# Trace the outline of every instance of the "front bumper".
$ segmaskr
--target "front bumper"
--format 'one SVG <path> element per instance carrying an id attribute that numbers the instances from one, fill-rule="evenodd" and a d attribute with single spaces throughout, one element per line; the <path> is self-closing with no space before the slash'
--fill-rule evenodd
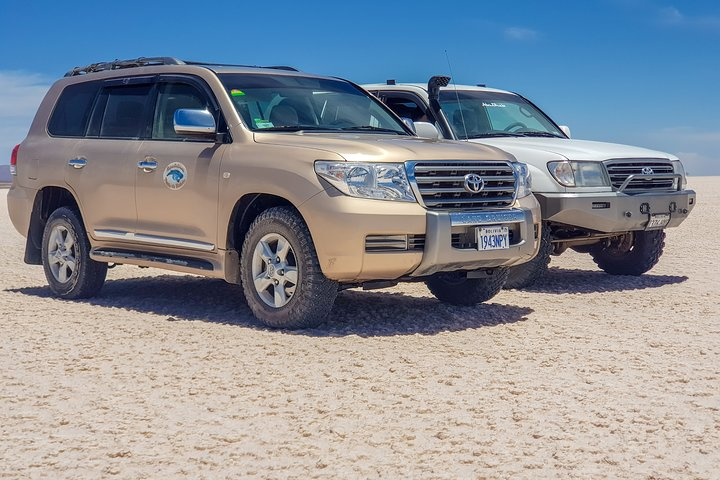
<path id="1" fill-rule="evenodd" d="M 486 269 L 523 263 L 533 258 L 537 252 L 540 223 L 540 207 L 532 195 L 514 202 L 513 208 L 459 213 L 443 211 L 429 211 L 415 203 L 388 202 L 348 197 L 328 189 L 298 207 L 310 230 L 323 273 L 329 278 L 344 283 L 353 283 L 375 280 L 395 280 L 407 276 L 421 277 L 441 271 Z M 453 240 L 464 230 L 471 232 L 478 225 L 507 225 L 513 234 L 509 249 L 488 251 L 453 247 Z M 425 236 L 425 249 L 397 251 L 367 251 L 366 243 L 369 236 Z"/>
<path id="2" fill-rule="evenodd" d="M 543 220 L 606 233 L 623 232 L 646 229 L 650 214 L 671 213 L 671 219 L 666 228 L 678 226 L 685 220 L 696 204 L 696 193 L 690 189 L 676 192 L 644 193 L 630 195 L 618 192 L 586 193 L 562 193 L 556 194 L 534 193 L 541 206 Z"/>
<path id="3" fill-rule="evenodd" d="M 472 270 L 515 265 L 529 261 L 536 255 L 538 246 L 539 227 L 534 220 L 532 210 L 527 208 L 513 208 L 508 210 L 493 210 L 463 213 L 428 211 L 425 249 L 421 263 L 410 275 L 415 277 L 430 275 L 441 271 Z M 458 230 L 473 231 L 475 227 L 484 225 L 503 225 L 509 227 L 512 234 L 511 247 L 505 250 L 480 251 L 475 248 L 457 248 L 453 246 L 452 234 Z"/>

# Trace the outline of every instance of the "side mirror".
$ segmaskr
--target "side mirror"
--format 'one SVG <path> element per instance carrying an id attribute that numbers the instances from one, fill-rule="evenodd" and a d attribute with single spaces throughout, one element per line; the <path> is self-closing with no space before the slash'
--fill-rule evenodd
<path id="1" fill-rule="evenodd" d="M 211 135 L 215 134 L 217 129 L 214 117 L 209 111 L 197 109 L 179 109 L 175 111 L 173 120 L 174 126 L 174 130 L 177 134 L 186 135 Z"/>
<path id="2" fill-rule="evenodd" d="M 569 138 L 573 138 L 571 136 L 571 131 L 569 127 L 568 126 L 560 125 L 559 127 L 562 132 Z"/>
<path id="3" fill-rule="evenodd" d="M 435 140 L 443 138 L 440 133 L 436 126 L 432 123 L 426 122 L 415 122 L 414 125 L 415 132 L 418 137 L 426 138 Z"/>
<path id="4" fill-rule="evenodd" d="M 416 132 L 416 128 L 414 123 L 412 119 L 405 117 L 401 117 L 402 122 L 413 132 L 415 133 Z"/>

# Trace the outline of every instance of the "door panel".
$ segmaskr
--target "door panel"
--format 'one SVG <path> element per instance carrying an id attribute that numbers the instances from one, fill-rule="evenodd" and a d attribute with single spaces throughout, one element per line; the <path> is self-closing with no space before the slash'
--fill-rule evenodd
<path id="1" fill-rule="evenodd" d="M 76 194 L 81 208 L 86 229 L 92 237 L 95 230 L 114 230 L 126 232 L 134 232 L 137 219 L 134 189 L 138 151 L 142 142 L 137 140 L 81 139 L 75 146 L 72 156 L 68 158 L 64 166 L 66 173 L 66 181 Z M 84 165 L 77 169 L 68 164 L 73 159 L 75 164 Z"/>
<path id="2" fill-rule="evenodd" d="M 184 136 L 174 131 L 173 121 L 174 113 L 179 109 L 211 109 L 209 96 L 198 84 L 191 81 L 161 79 L 158 83 L 152 118 L 151 138 L 145 141 L 140 149 L 138 161 L 143 163 L 136 170 L 136 199 L 138 210 L 138 235 L 153 239 L 165 245 L 204 250 L 212 249 L 217 243 L 217 212 L 220 162 L 225 146 L 211 139 L 194 135 Z"/>
<path id="3" fill-rule="evenodd" d="M 215 245 L 217 233 L 217 212 L 220 162 L 224 146 L 220 144 L 210 143 L 149 140 L 142 144 L 136 160 L 156 163 L 156 169 L 148 171 L 136 167 L 136 197 L 138 216 L 137 233 L 141 235 L 151 235 L 171 239 L 192 241 Z"/>

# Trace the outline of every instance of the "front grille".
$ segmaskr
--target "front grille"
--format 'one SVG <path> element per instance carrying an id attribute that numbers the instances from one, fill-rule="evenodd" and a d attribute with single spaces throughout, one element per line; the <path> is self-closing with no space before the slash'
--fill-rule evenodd
<path id="1" fill-rule="evenodd" d="M 434 162 L 418 162 L 409 167 L 424 206 L 430 209 L 472 209 L 492 207 L 504 207 L 509 206 L 513 203 L 516 188 L 514 171 L 510 163 L 497 161 L 477 162 L 452 161 L 438 161 Z M 465 189 L 465 177 L 469 174 L 477 174 L 483 179 L 484 187 L 477 193 L 471 193 Z"/>
<path id="2" fill-rule="evenodd" d="M 605 163 L 613 187 L 620 188 L 630 175 L 644 175 L 643 169 L 648 168 L 652 169 L 652 175 L 668 175 L 674 173 L 672 164 L 668 161 L 649 159 L 629 159 L 625 160 L 611 160 Z M 653 179 L 635 179 L 631 181 L 623 192 L 630 193 L 634 193 L 652 190 L 673 190 L 675 186 L 675 179 L 661 178 Z"/>

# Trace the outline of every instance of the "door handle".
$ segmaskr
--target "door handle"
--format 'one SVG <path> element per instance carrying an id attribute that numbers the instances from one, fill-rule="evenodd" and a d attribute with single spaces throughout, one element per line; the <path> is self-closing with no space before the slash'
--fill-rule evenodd
<path id="1" fill-rule="evenodd" d="M 87 161 L 85 158 L 77 157 L 79 158 L 75 158 L 68 161 L 68 165 L 76 169 L 80 169 L 87 165 Z"/>
<path id="2" fill-rule="evenodd" d="M 155 170 L 158 166 L 157 161 L 149 159 L 145 159 L 147 160 L 139 161 L 137 165 L 139 169 L 146 173 L 149 173 Z"/>

